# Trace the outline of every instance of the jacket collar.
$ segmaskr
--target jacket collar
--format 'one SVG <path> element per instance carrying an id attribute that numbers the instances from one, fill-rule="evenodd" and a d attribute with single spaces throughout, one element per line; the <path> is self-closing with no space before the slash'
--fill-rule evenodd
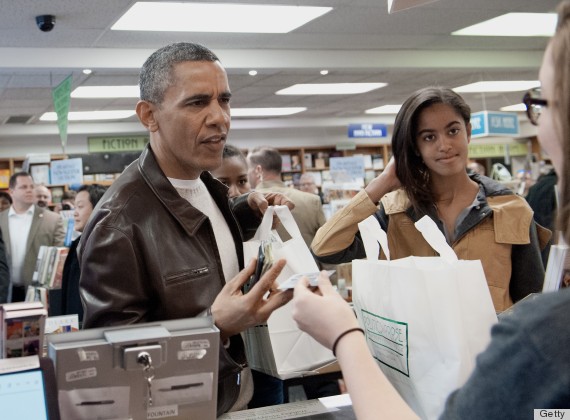
<path id="1" fill-rule="evenodd" d="M 207 216 L 192 206 L 184 199 L 179 194 L 170 182 L 160 167 L 152 150 L 149 143 L 141 154 L 138 160 L 138 169 L 146 185 L 152 190 L 154 195 L 163 203 L 165 207 L 181 224 L 189 235 L 194 235 L 205 220 L 207 220 Z M 200 177 L 202 180 L 226 219 L 231 216 L 229 204 L 227 196 L 227 187 L 216 179 L 212 177 L 208 171 L 203 171 Z"/>

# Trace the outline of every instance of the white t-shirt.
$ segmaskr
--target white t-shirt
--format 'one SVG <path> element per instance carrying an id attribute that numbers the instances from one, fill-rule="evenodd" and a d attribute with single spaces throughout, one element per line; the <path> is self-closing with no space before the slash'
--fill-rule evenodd
<path id="1" fill-rule="evenodd" d="M 21 277 L 22 270 L 26 254 L 26 249 L 30 230 L 33 219 L 34 209 L 34 205 L 31 205 L 30 208 L 23 213 L 19 214 L 15 212 L 13 206 L 10 207 L 8 215 L 9 223 L 10 240 L 11 262 L 11 280 L 14 285 L 19 286 L 24 285 L 25 281 Z"/>

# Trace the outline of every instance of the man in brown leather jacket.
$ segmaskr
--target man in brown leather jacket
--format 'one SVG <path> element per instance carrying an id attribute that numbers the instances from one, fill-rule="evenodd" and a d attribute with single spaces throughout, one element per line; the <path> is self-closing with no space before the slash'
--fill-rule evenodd
<path id="1" fill-rule="evenodd" d="M 243 270 L 242 231 L 259 221 L 259 213 L 270 204 L 293 206 L 284 195 L 253 193 L 228 201 L 227 188 L 208 173 L 220 165 L 230 123 L 230 91 L 225 70 L 211 51 L 199 45 L 179 42 L 159 49 L 149 57 L 141 69 L 140 80 L 141 98 L 136 107 L 138 117 L 150 134 L 150 142 L 137 161 L 133 162 L 113 184 L 97 205 L 82 235 L 80 255 L 81 272 L 80 291 L 84 307 L 84 327 L 88 328 L 199 316 L 211 312 L 221 338 L 218 395 L 218 413 L 245 408 L 253 390 L 240 332 L 265 321 L 273 311 L 287 302 L 292 294 L 272 290 L 268 298 L 263 298 L 283 267 L 285 261 L 279 261 L 248 294 L 243 295 L 240 288 L 254 271 L 255 261 L 250 262 Z"/>

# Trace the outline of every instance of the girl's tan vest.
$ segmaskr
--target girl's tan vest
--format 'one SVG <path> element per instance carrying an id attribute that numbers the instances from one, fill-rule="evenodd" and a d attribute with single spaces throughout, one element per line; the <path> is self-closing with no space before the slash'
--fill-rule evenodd
<path id="1" fill-rule="evenodd" d="M 483 219 L 479 224 L 455 241 L 452 246 L 459 259 L 468 260 L 481 260 L 495 309 L 499 313 L 513 305 L 509 292 L 509 284 L 512 270 L 511 259 L 512 245 L 526 244 L 530 243 L 529 231 L 533 216 L 532 211 L 521 197 L 514 195 L 487 197 L 488 204 L 493 211 L 492 215 Z M 412 255 L 419 256 L 433 256 L 438 255 L 423 238 L 420 232 L 415 228 L 414 223 L 404 211 L 410 207 L 410 202 L 403 190 L 399 190 L 387 195 L 381 200 L 386 213 L 390 219 L 388 227 L 388 244 L 392 260 Z"/>

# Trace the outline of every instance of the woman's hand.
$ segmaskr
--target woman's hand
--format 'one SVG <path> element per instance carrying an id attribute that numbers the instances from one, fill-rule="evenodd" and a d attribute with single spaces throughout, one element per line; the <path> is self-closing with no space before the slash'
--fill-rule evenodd
<path id="1" fill-rule="evenodd" d="M 396 165 L 393 155 L 387 165 L 380 175 L 379 175 L 369 183 L 365 190 L 370 198 L 374 203 L 378 203 L 383 196 L 388 193 L 401 187 L 401 183 L 396 174 Z"/>
<path id="2" fill-rule="evenodd" d="M 318 283 L 318 290 L 314 292 L 309 288 L 308 278 L 302 277 L 294 289 L 293 305 L 293 318 L 297 323 L 300 329 L 306 332 L 327 348 L 332 348 L 334 342 L 340 334 L 352 328 L 358 327 L 358 322 L 352 309 L 348 304 L 333 287 L 325 271 L 322 271 L 319 276 Z"/>

